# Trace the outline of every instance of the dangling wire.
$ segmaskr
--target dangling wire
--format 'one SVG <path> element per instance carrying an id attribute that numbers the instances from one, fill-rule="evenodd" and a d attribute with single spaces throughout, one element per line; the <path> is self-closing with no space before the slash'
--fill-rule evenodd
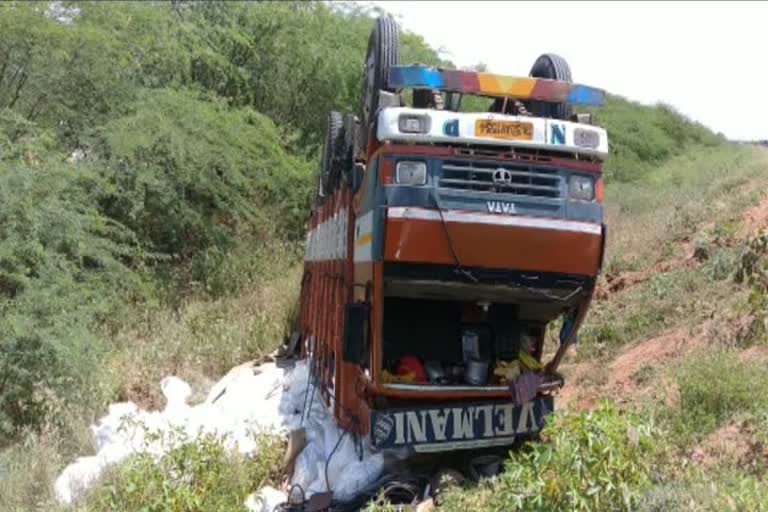
<path id="1" fill-rule="evenodd" d="M 443 209 L 440 204 L 439 193 L 436 192 L 434 196 L 444 231 L 453 257 L 456 264 L 456 272 L 460 273 L 475 283 L 480 282 L 471 272 L 462 266 L 457 253 L 445 219 L 443 213 Z"/>
<path id="2" fill-rule="evenodd" d="M 333 456 L 347 433 L 345 429 L 340 436 L 336 444 L 326 460 L 324 472 L 327 490 L 332 494 L 332 491 L 329 484 L 328 473 L 328 469 L 330 461 Z"/>

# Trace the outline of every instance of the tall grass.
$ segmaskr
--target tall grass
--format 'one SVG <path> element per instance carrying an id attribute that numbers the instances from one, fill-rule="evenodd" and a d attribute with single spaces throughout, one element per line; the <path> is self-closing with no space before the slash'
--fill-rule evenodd
<path id="1" fill-rule="evenodd" d="M 109 363 L 111 372 L 118 375 L 119 397 L 144 401 L 146 406 L 156 404 L 161 400 L 157 384 L 164 375 L 174 374 L 188 380 L 199 389 L 211 384 L 232 367 L 245 361 L 258 358 L 276 349 L 289 332 L 289 322 L 296 305 L 301 269 L 292 255 L 284 255 L 285 261 L 274 255 L 270 257 L 260 254 L 271 266 L 270 273 L 257 283 L 245 284 L 237 293 L 213 299 L 204 296 L 188 297 L 175 309 L 159 308 L 138 314 L 132 326 L 117 333 L 114 342 L 118 348 L 113 354 Z M 247 269 L 243 267 L 242 275 L 247 275 Z"/>
<path id="2" fill-rule="evenodd" d="M 607 251 L 609 266 L 642 266 L 663 257 L 679 255 L 682 250 L 680 242 L 692 236 L 709 222 L 726 227 L 739 222 L 741 215 L 748 205 L 754 204 L 768 189 L 768 152 L 761 149 L 727 145 L 715 148 L 700 148 L 677 155 L 646 174 L 642 180 L 629 183 L 609 183 L 606 188 L 605 201 L 609 237 Z"/>

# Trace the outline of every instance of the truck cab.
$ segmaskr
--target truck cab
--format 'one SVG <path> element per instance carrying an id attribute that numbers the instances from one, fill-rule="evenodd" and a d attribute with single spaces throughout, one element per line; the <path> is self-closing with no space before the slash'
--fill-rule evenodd
<path id="1" fill-rule="evenodd" d="M 571 113 L 571 104 L 599 106 L 604 94 L 600 90 L 572 83 L 567 65 L 559 56 L 545 55 L 550 76 L 511 77 L 422 66 L 401 66 L 392 58 L 397 33 L 390 18 L 379 18 L 372 33 L 364 79 L 361 115 L 329 116 L 329 129 L 315 207 L 309 221 L 301 313 L 303 354 L 311 360 L 321 393 L 343 427 L 366 436 L 373 449 L 406 448 L 422 452 L 503 445 L 536 433 L 554 407 L 553 394 L 564 382 L 555 369 L 586 315 L 606 247 L 602 200 L 602 163 L 608 152 L 607 132 L 591 123 L 590 115 Z M 560 319 L 564 320 L 552 361 L 542 361 L 548 325 Z M 486 111 L 461 109 L 461 99 L 470 96 L 488 99 Z"/>

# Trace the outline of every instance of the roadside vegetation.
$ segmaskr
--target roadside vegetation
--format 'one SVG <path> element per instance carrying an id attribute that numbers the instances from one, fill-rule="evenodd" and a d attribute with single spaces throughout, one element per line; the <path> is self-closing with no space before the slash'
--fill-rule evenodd
<path id="1" fill-rule="evenodd" d="M 132 400 L 149 409 L 162 406 L 157 384 L 161 377 L 175 373 L 201 391 L 234 365 L 272 351 L 283 338 L 297 299 L 306 208 L 313 189 L 325 111 L 355 111 L 371 12 L 352 6 L 315 3 L 77 2 L 0 4 L 0 483 L 0 511 L 54 510 L 50 482 L 74 456 L 92 451 L 87 427 L 114 400 Z M 547 441 L 512 455 L 505 476 L 447 497 L 446 509 L 498 510 L 516 502 L 523 509 L 761 510 L 766 501 L 765 459 L 715 446 L 718 431 L 737 432 L 757 454 L 768 441 L 768 377 L 765 373 L 768 249 L 742 214 L 768 195 L 768 156 L 761 150 L 734 146 L 665 106 L 647 107 L 613 96 L 595 120 L 609 130 L 612 154 L 606 166 L 606 204 L 610 237 L 604 283 L 568 371 L 581 368 L 589 412 L 572 408 L 547 427 Z M 181 448 L 160 465 L 139 457 L 116 469 L 81 506 L 85 510 L 230 510 L 261 482 L 271 482 L 279 446 L 271 443 L 256 460 L 236 459 L 207 439 Z M 693 334 L 696 343 L 684 345 L 686 357 L 641 367 L 631 378 L 665 395 L 621 396 L 623 404 L 600 403 L 611 380 L 606 366 L 627 348 L 674 329 Z M 441 62 L 417 34 L 403 35 L 403 61 Z M 177 486 L 180 471 L 189 485 Z"/>

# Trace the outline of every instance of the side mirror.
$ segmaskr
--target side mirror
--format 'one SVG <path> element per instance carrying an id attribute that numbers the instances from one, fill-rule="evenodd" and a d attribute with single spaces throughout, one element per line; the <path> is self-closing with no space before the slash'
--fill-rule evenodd
<path id="1" fill-rule="evenodd" d="M 353 193 L 357 193 L 362 185 L 364 178 L 365 170 L 365 166 L 360 163 L 354 163 L 352 170 L 352 183 Z"/>
<path id="2" fill-rule="evenodd" d="M 342 361 L 357 364 L 364 364 L 363 359 L 368 352 L 368 341 L 369 305 L 364 303 L 346 304 L 345 309 L 344 328 L 342 344 Z"/>

